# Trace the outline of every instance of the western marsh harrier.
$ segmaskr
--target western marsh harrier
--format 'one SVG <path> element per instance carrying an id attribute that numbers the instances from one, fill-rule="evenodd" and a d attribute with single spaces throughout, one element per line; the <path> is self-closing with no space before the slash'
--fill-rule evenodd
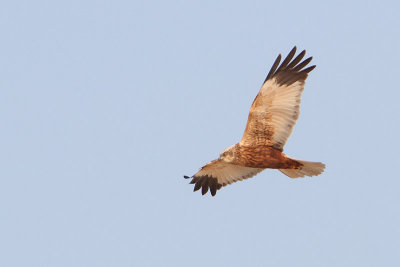
<path id="1" fill-rule="evenodd" d="M 289 137 L 298 118 L 301 98 L 307 76 L 315 67 L 315 65 L 305 68 L 312 59 L 312 56 L 302 61 L 306 51 L 304 50 L 293 59 L 296 52 L 295 46 L 279 66 L 281 55 L 278 56 L 268 74 L 259 92 L 251 106 L 246 127 L 242 138 L 239 143 L 229 147 L 220 154 L 219 158 L 208 163 L 191 177 L 183 176 L 187 178 L 192 178 L 190 184 L 195 184 L 194 191 L 201 189 L 204 196 L 210 188 L 212 197 L 222 187 L 238 181 L 252 177 L 267 168 L 278 169 L 284 174 L 292 178 L 319 175 L 324 171 L 325 165 L 319 162 L 310 162 L 290 158 L 283 153 L 283 147 Z"/>

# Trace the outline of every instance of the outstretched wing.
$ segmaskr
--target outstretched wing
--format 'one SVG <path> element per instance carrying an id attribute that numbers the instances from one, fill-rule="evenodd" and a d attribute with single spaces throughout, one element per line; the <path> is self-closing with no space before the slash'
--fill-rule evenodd
<path id="1" fill-rule="evenodd" d="M 200 171 L 199 171 L 191 177 L 185 176 L 183 177 L 188 178 L 192 178 L 191 184 L 195 184 L 194 191 L 196 191 L 202 188 L 202 193 L 203 195 L 207 193 L 210 188 L 211 195 L 215 196 L 217 190 L 218 190 L 222 187 L 238 181 L 252 177 L 260 172 L 265 169 L 259 168 L 253 168 L 236 165 L 218 159 L 210 162 L 203 166 Z"/>
<path id="2" fill-rule="evenodd" d="M 259 146 L 257 145 L 271 146 L 282 151 L 284 145 L 289 137 L 298 118 L 301 94 L 303 90 L 308 73 L 314 69 L 315 65 L 303 69 L 311 61 L 312 56 L 299 63 L 303 58 L 305 54 L 304 49 L 296 58 L 292 59 L 296 52 L 296 47 L 294 47 L 279 67 L 281 55 L 277 57 L 250 109 L 247 124 L 242 138 L 239 144 L 247 146 Z"/>

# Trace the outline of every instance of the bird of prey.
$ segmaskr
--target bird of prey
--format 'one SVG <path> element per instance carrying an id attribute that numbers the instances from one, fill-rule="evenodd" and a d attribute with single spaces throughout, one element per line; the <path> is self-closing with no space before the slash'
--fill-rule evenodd
<path id="1" fill-rule="evenodd" d="M 293 59 L 296 52 L 296 45 L 280 65 L 281 55 L 277 57 L 251 106 L 246 127 L 242 138 L 240 142 L 225 149 L 216 160 L 210 161 L 191 177 L 185 175 L 184 178 L 192 178 L 190 184 L 194 184 L 194 192 L 201 188 L 203 196 L 209 189 L 213 197 L 221 187 L 252 177 L 265 169 L 278 169 L 284 174 L 291 178 L 319 175 L 324 171 L 325 165 L 319 162 L 312 162 L 294 159 L 287 156 L 283 153 L 283 148 L 293 129 L 299 115 L 299 108 L 307 74 L 314 69 L 315 65 L 304 68 L 311 62 L 312 56 L 302 61 L 306 51 L 304 50 Z"/>

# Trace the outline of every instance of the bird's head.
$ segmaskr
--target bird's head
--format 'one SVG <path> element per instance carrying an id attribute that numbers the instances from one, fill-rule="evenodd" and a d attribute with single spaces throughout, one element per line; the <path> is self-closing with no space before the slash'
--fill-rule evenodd
<path id="1" fill-rule="evenodd" d="M 219 157 L 220 159 L 225 161 L 226 162 L 232 162 L 234 159 L 234 145 L 231 146 L 227 148 L 223 151 L 221 153 Z"/>

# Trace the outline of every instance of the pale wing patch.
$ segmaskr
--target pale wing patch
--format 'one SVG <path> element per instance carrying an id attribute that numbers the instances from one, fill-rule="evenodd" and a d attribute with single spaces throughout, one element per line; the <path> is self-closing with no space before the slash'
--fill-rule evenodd
<path id="1" fill-rule="evenodd" d="M 279 85 L 275 77 L 266 82 L 261 89 L 250 110 L 248 124 L 242 139 L 240 142 L 241 145 L 264 145 L 273 146 L 279 149 L 282 149 L 290 135 L 297 120 L 299 115 L 299 108 L 301 100 L 301 93 L 303 92 L 305 83 L 304 81 L 297 81 L 289 85 Z"/>
<path id="2" fill-rule="evenodd" d="M 196 185 L 194 192 L 202 188 L 202 193 L 203 195 L 207 193 L 208 189 L 210 189 L 212 195 L 214 196 L 217 190 L 226 185 L 252 177 L 257 174 L 263 170 L 262 168 L 253 168 L 236 165 L 218 159 L 210 162 L 203 166 L 200 171 L 193 175 L 191 183 Z"/>
<path id="3" fill-rule="evenodd" d="M 205 165 L 201 170 L 193 176 L 205 176 L 207 175 L 212 177 L 217 178 L 218 182 L 219 183 L 224 186 L 240 180 L 246 179 L 251 177 L 257 174 L 263 170 L 262 168 L 254 168 L 236 165 L 234 164 L 228 163 L 222 160 L 214 160 Z"/>
<path id="4" fill-rule="evenodd" d="M 266 84 L 270 83 L 269 88 L 266 88 L 266 97 L 269 98 L 270 91 L 273 98 L 269 106 L 265 107 L 266 111 L 270 116 L 270 122 L 273 129 L 273 134 L 272 139 L 274 146 L 283 147 L 293 130 L 293 128 L 299 116 L 301 97 L 304 87 L 305 81 L 298 81 L 288 86 L 277 84 L 275 79 L 270 80 Z"/>

